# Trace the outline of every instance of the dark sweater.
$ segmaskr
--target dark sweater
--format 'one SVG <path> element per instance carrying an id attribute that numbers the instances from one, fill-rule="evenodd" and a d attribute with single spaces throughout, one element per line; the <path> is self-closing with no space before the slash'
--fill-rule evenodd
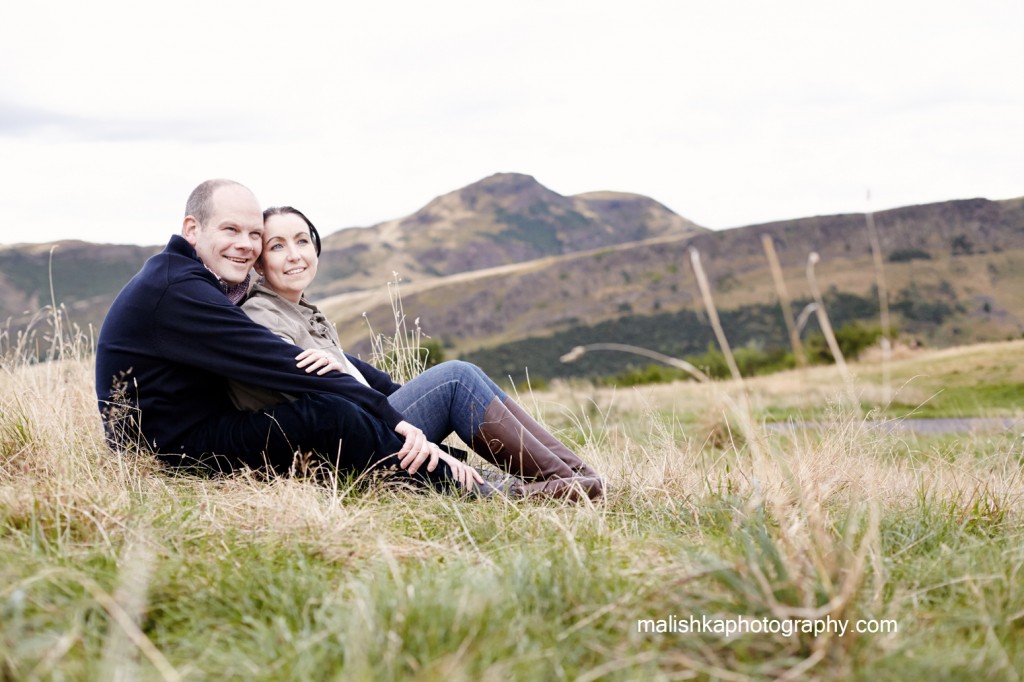
<path id="1" fill-rule="evenodd" d="M 366 387 L 350 375 L 334 371 L 319 377 L 296 367 L 295 356 L 302 351 L 251 320 L 223 294 L 216 277 L 204 267 L 190 244 L 182 236 L 173 235 L 164 251 L 149 259 L 118 295 L 107 314 L 98 339 L 96 358 L 96 392 L 108 440 L 114 448 L 140 439 L 155 452 L 180 453 L 182 438 L 204 420 L 235 409 L 227 394 L 228 377 L 292 395 L 315 392 L 341 395 L 383 421 L 391 430 L 404 418 L 386 400 L 400 386 L 367 363 L 355 360 L 372 388 Z M 110 410 L 112 403 L 125 407 Z"/>

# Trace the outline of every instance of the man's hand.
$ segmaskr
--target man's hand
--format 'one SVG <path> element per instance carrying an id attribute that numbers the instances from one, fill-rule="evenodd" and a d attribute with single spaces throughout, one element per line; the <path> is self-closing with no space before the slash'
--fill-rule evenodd
<path id="1" fill-rule="evenodd" d="M 435 470 L 441 451 L 426 439 L 425 434 L 417 427 L 403 420 L 396 425 L 394 431 L 405 438 L 405 444 L 397 454 L 402 469 L 407 469 L 410 474 L 415 473 L 426 459 L 431 459 L 426 469 L 431 472 Z"/>
<path id="2" fill-rule="evenodd" d="M 344 367 L 340 360 L 333 354 L 328 351 L 320 349 L 306 349 L 296 356 L 297 367 L 301 368 L 305 368 L 306 373 L 311 373 L 316 370 L 319 377 L 333 370 L 343 372 L 345 371 Z"/>
<path id="3" fill-rule="evenodd" d="M 473 467 L 463 462 L 456 459 L 447 453 L 441 450 L 437 445 L 431 444 L 432 448 L 436 449 L 439 455 L 439 459 L 445 462 L 451 470 L 453 478 L 466 490 L 471 490 L 476 486 L 473 484 L 480 485 L 484 482 L 478 471 Z"/>

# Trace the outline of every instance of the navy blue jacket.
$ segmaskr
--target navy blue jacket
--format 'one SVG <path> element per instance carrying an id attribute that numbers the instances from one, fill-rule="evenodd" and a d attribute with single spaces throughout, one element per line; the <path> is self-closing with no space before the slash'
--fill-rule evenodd
<path id="1" fill-rule="evenodd" d="M 102 325 L 96 351 L 96 393 L 108 440 L 114 448 L 140 439 L 155 452 L 180 453 L 182 438 L 205 419 L 234 409 L 227 393 L 227 378 L 290 394 L 318 392 L 343 396 L 392 428 L 404 418 L 386 400 L 399 387 L 388 375 L 359 360 L 353 360 L 373 388 L 366 387 L 350 375 L 334 371 L 319 377 L 296 367 L 295 357 L 302 351 L 253 321 L 221 291 L 217 278 L 200 262 L 193 247 L 182 236 L 174 235 L 163 252 L 150 258 L 117 296 Z"/>

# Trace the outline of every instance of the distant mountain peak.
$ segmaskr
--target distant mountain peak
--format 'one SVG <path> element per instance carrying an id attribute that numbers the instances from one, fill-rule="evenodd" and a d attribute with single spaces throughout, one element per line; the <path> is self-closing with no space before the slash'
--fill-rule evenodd
<path id="1" fill-rule="evenodd" d="M 538 201 L 551 201 L 558 202 L 567 200 L 563 196 L 549 189 L 536 180 L 533 176 L 519 173 L 496 173 L 452 193 L 465 199 L 472 209 L 477 202 L 486 197 L 490 197 L 498 200 L 512 199 L 515 204 L 522 205 Z"/>
<path id="2" fill-rule="evenodd" d="M 498 172 L 469 185 L 465 189 L 476 187 L 518 187 L 522 188 L 531 184 L 541 184 L 531 175 L 514 172 Z"/>
<path id="3" fill-rule="evenodd" d="M 602 192 L 566 197 L 544 186 L 532 175 L 503 171 L 437 197 L 415 213 L 368 228 L 329 235 L 325 241 L 321 281 L 331 279 L 337 284 L 317 287 L 330 292 L 378 284 L 380 272 L 400 271 L 410 278 L 441 277 L 457 273 L 597 248 L 608 247 L 655 237 L 681 236 L 705 231 L 649 197 L 635 194 Z"/>

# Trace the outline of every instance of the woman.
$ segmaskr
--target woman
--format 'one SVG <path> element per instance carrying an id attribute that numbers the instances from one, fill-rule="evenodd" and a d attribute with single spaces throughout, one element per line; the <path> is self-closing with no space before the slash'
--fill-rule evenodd
<path id="1" fill-rule="evenodd" d="M 603 494 L 603 483 L 598 474 L 555 438 L 473 364 L 459 361 L 442 362 L 402 385 L 395 384 L 389 375 L 341 351 L 336 331 L 317 308 L 304 299 L 303 293 L 315 278 L 321 241 L 315 227 L 299 210 L 287 206 L 267 209 L 264 213 L 263 251 L 255 267 L 262 278 L 242 308 L 249 316 L 288 341 L 305 349 L 297 358 L 298 366 L 322 374 L 336 369 L 353 377 L 353 391 L 377 391 L 387 396 L 387 402 L 405 418 L 394 429 L 407 440 L 399 466 L 413 474 L 427 460 L 430 472 L 443 460 L 464 487 L 482 483 L 479 473 L 446 454 L 436 445 L 453 432 L 483 458 L 521 480 L 508 487 L 511 496 L 545 496 L 571 499 L 598 498 Z M 242 389 L 235 391 L 239 406 L 257 410 L 289 397 Z"/>

